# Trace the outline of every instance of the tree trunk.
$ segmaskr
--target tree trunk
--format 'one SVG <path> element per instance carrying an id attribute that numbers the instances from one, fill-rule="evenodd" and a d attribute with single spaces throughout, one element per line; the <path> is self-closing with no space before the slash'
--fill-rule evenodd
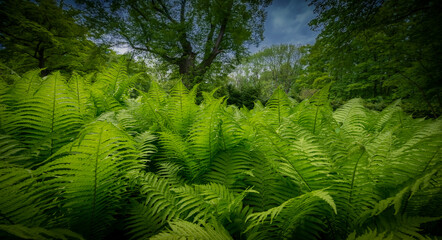
<path id="1" fill-rule="evenodd" d="M 178 62 L 180 76 L 181 75 L 183 77 L 182 80 L 184 84 L 188 89 L 192 88 L 194 84 L 194 79 L 193 81 L 194 76 L 195 62 L 195 53 L 191 52 L 181 58 L 179 64 Z"/>
<path id="2" fill-rule="evenodd" d="M 42 68 L 40 75 L 43 77 L 47 76 L 49 73 L 47 69 L 44 69 L 45 67 L 45 62 L 46 60 L 44 54 L 44 48 L 40 48 L 38 51 L 38 55 L 37 58 L 38 62 L 38 66 L 41 70 Z"/>

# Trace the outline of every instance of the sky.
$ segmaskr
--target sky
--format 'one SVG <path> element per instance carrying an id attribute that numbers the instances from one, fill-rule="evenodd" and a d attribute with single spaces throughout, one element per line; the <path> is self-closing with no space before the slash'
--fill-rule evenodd
<path id="1" fill-rule="evenodd" d="M 274 44 L 298 44 L 302 45 L 307 44 L 314 44 L 316 36 L 320 33 L 311 30 L 308 24 L 314 17 L 313 8 L 308 6 L 308 2 L 304 0 L 273 0 L 273 3 L 267 9 L 267 18 L 265 24 L 264 41 L 260 43 L 258 49 L 254 46 L 249 49 L 253 52 L 255 52 L 261 48 L 270 46 Z"/>

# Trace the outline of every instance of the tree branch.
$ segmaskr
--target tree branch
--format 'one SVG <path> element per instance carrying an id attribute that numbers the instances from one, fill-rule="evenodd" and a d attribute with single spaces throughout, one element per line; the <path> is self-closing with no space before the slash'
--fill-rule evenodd
<path id="1" fill-rule="evenodd" d="M 172 23 L 177 24 L 177 21 L 171 17 L 171 16 L 167 8 L 161 0 L 155 1 L 156 0 L 153 0 L 151 1 L 153 9 L 160 13 L 172 22 Z M 157 7 L 156 1 L 160 4 L 161 8 Z"/>
<path id="2" fill-rule="evenodd" d="M 159 52 L 154 50 L 147 45 L 145 45 L 145 48 L 141 47 L 135 45 L 126 34 L 120 31 L 121 37 L 122 35 L 133 49 L 141 51 L 148 52 L 158 55 L 163 58 L 168 62 L 174 64 L 178 61 L 178 59 Z"/>

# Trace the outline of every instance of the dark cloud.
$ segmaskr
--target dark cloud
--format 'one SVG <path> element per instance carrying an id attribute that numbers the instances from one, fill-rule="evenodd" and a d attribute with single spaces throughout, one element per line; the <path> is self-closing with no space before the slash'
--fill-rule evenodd
<path id="1" fill-rule="evenodd" d="M 304 0 L 274 0 L 271 6 L 267 7 L 267 19 L 265 25 L 265 30 L 264 35 L 265 39 L 258 48 L 252 46 L 251 51 L 254 52 L 261 48 L 275 44 L 313 44 L 318 33 L 311 30 L 308 24 L 314 17 L 313 8 L 308 6 L 308 3 Z"/>

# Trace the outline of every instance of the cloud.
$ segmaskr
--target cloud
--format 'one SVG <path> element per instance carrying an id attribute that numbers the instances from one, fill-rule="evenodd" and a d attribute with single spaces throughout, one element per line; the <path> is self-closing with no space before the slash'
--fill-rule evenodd
<path id="1" fill-rule="evenodd" d="M 304 45 L 305 44 L 313 44 L 318 33 L 313 31 L 309 28 L 308 24 L 314 17 L 313 9 L 311 8 L 305 0 L 276 0 L 267 10 L 268 13 L 265 25 L 265 33 L 264 31 L 265 40 L 259 45 L 262 47 L 269 46 L 275 44 L 282 44 L 287 43 Z"/>

